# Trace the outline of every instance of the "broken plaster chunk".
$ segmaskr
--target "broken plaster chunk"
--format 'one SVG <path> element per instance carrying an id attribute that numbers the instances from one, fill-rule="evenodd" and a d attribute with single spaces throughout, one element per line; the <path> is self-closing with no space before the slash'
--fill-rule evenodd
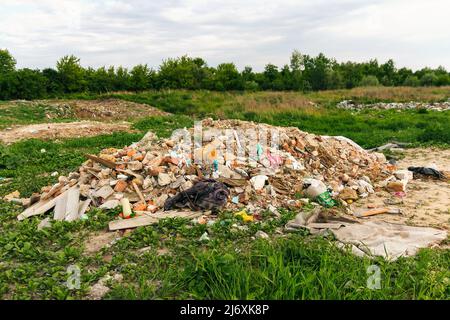
<path id="1" fill-rule="evenodd" d="M 128 163 L 128 169 L 134 171 L 138 171 L 142 169 L 143 167 L 143 166 L 142 162 L 138 161 L 132 161 Z"/>
<path id="2" fill-rule="evenodd" d="M 105 199 L 112 195 L 114 192 L 114 190 L 108 185 L 106 185 L 102 187 L 94 192 L 93 196 L 98 198 L 102 198 Z"/>
<path id="3" fill-rule="evenodd" d="M 180 176 L 177 180 L 171 183 L 170 186 L 173 189 L 177 189 L 184 184 L 185 184 L 186 181 L 184 177 L 182 176 Z"/>
<path id="4" fill-rule="evenodd" d="M 255 237 L 257 238 L 264 239 L 268 239 L 269 237 L 269 235 L 263 231 L 260 230 L 256 232 Z"/>
<path id="5" fill-rule="evenodd" d="M 111 200 L 109 200 L 102 204 L 99 208 L 104 209 L 113 209 L 119 206 L 120 202 L 119 200 L 113 199 Z"/>
<path id="6" fill-rule="evenodd" d="M 158 176 L 158 184 L 161 186 L 165 186 L 171 183 L 171 178 L 169 174 L 165 173 L 159 173 Z"/>
<path id="7" fill-rule="evenodd" d="M 398 192 L 402 192 L 406 191 L 406 186 L 407 182 L 406 180 L 402 180 L 400 181 L 394 181 L 388 182 L 386 187 L 389 191 Z"/>
<path id="8" fill-rule="evenodd" d="M 250 182 L 255 190 L 260 190 L 264 187 L 265 183 L 268 179 L 268 177 L 264 175 L 259 175 L 252 177 L 250 180 Z"/>
<path id="9" fill-rule="evenodd" d="M 413 180 L 413 172 L 408 170 L 398 170 L 394 172 L 394 175 L 397 179 L 402 180 L 407 180 L 405 181 Z"/>
<path id="10" fill-rule="evenodd" d="M 147 189 L 153 185 L 154 181 L 154 179 L 150 176 L 146 176 L 143 182 L 142 188 L 145 190 L 146 189 Z"/>
<path id="11" fill-rule="evenodd" d="M 155 205 L 161 208 L 164 207 L 164 204 L 167 199 L 168 199 L 168 195 L 166 194 L 162 194 L 162 195 L 158 197 L 155 199 L 154 200 Z"/>
<path id="12" fill-rule="evenodd" d="M 47 228 L 51 227 L 50 218 L 48 217 L 44 219 L 38 224 L 37 229 L 39 231 L 44 229 Z"/>
<path id="13" fill-rule="evenodd" d="M 3 198 L 5 201 L 10 202 L 14 199 L 20 198 L 20 192 L 18 190 L 14 190 L 16 191 L 10 193 Z"/>
<path id="14" fill-rule="evenodd" d="M 357 192 L 353 189 L 349 187 L 345 187 L 339 194 L 339 198 L 343 200 L 357 200 L 358 198 Z"/>

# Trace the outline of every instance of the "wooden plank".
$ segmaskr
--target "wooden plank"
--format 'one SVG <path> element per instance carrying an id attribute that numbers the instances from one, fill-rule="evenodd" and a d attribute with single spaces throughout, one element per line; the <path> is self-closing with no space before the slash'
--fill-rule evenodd
<path id="1" fill-rule="evenodd" d="M 78 219 L 79 206 L 79 202 L 80 190 L 77 186 L 76 188 L 71 188 L 67 193 L 67 199 L 66 212 L 65 221 L 73 221 Z"/>
<path id="2" fill-rule="evenodd" d="M 41 201 L 28 208 L 16 217 L 20 221 L 32 216 L 43 213 L 42 210 L 46 210 L 44 212 L 50 209 L 54 206 L 56 202 L 55 197 L 54 199 L 46 200 Z"/>
<path id="3" fill-rule="evenodd" d="M 357 212 L 356 212 L 353 214 L 357 217 L 364 217 L 381 214 L 387 213 L 390 210 L 387 208 L 375 208 L 377 209 L 372 209 L 361 213 Z"/>
<path id="4" fill-rule="evenodd" d="M 157 223 L 159 219 L 154 217 L 152 217 L 145 215 L 147 216 L 142 216 L 130 219 L 117 220 L 109 222 L 109 230 L 112 231 L 116 230 L 133 228 L 141 226 L 146 226 L 155 223 Z"/>
<path id="5" fill-rule="evenodd" d="M 103 159 L 94 155 L 89 154 L 85 154 L 85 156 L 91 160 L 99 163 L 109 168 L 114 169 L 115 169 L 116 165 L 116 163 L 105 159 Z"/>
<path id="6" fill-rule="evenodd" d="M 54 212 L 54 220 L 56 220 L 60 221 L 64 220 L 66 214 L 67 200 L 67 192 L 66 192 L 62 194 L 56 201 Z"/>
<path id="7" fill-rule="evenodd" d="M 58 200 L 59 199 L 64 196 L 64 194 L 69 187 L 69 185 L 67 185 L 60 191 L 64 191 L 56 197 L 51 199 L 43 200 L 40 201 L 32 206 L 28 208 L 20 214 L 17 217 L 18 220 L 23 220 L 26 218 L 36 215 L 42 214 L 49 210 L 53 208 Z"/>
<path id="8" fill-rule="evenodd" d="M 41 200 L 46 200 L 50 198 L 57 192 L 62 189 L 64 185 L 60 183 L 57 183 L 52 187 L 48 193 L 41 197 Z"/>
<path id="9" fill-rule="evenodd" d="M 144 203 L 145 203 L 145 199 L 143 195 L 139 189 L 139 188 L 135 182 L 133 180 L 132 184 L 141 201 Z"/>
<path id="10" fill-rule="evenodd" d="M 87 200 L 80 202 L 78 216 L 79 217 L 85 213 L 91 202 L 91 199 L 87 199 Z"/>
<path id="11" fill-rule="evenodd" d="M 158 213 L 150 215 L 150 213 L 145 211 L 139 211 L 135 212 L 145 214 L 145 215 L 129 219 L 116 220 L 109 223 L 109 230 L 112 231 L 116 230 L 133 228 L 141 226 L 145 226 L 150 225 L 156 223 L 161 219 L 178 217 L 185 218 L 194 218 L 204 214 L 203 212 L 181 211 L 170 211 Z"/>
<path id="12" fill-rule="evenodd" d="M 203 215 L 208 215 L 208 213 L 207 212 L 197 211 L 183 211 L 169 210 L 167 211 L 160 211 L 156 212 L 146 211 L 135 211 L 135 213 L 139 215 L 139 214 L 150 215 L 153 217 L 160 218 L 158 219 L 169 218 L 179 217 L 183 218 L 188 217 L 188 218 Z"/>

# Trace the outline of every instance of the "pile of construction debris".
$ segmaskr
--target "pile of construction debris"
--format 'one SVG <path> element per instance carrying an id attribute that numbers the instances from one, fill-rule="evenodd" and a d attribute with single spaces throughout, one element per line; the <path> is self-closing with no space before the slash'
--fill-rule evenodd
<path id="1" fill-rule="evenodd" d="M 414 101 L 403 103 L 396 103 L 394 102 L 390 103 L 386 103 L 382 102 L 371 104 L 358 104 L 351 100 L 344 100 L 337 104 L 337 108 L 353 110 L 372 109 L 388 109 L 409 110 L 421 109 L 437 111 L 443 111 L 450 110 L 450 101 L 440 102 L 427 103 L 423 102 L 414 102 Z"/>
<path id="2" fill-rule="evenodd" d="M 58 178 L 58 183 L 44 188 L 27 199 L 21 199 L 18 192 L 8 195 L 6 200 L 22 203 L 26 208 L 17 218 L 21 220 L 53 210 L 53 219 L 69 221 L 90 218 L 86 213 L 92 206 L 104 209 L 117 209 L 118 215 L 109 225 L 109 230 L 127 229 L 153 224 L 164 218 L 179 217 L 194 219 L 199 223 L 214 223 L 216 211 L 231 210 L 245 222 L 261 220 L 263 211 L 269 211 L 274 217 L 279 216 L 278 208 L 285 208 L 299 212 L 294 220 L 286 225 L 286 231 L 305 226 L 312 231 L 331 230 L 345 233 L 341 236 L 348 244 L 348 234 L 352 229 L 348 227 L 360 218 L 381 214 L 401 214 L 398 208 L 373 208 L 362 213 L 352 212 L 351 203 L 382 189 L 400 197 L 404 196 L 407 183 L 417 174 L 431 176 L 440 179 L 449 177 L 432 168 L 412 167 L 407 170 L 398 170 L 380 153 L 367 151 L 345 137 L 320 136 L 304 132 L 296 128 L 277 127 L 235 120 L 214 121 L 207 118 L 200 123 L 203 129 L 200 133 L 194 129 L 182 129 L 170 139 L 159 139 L 151 132 L 147 133 L 142 140 L 122 149 L 109 148 L 101 151 L 99 155 L 86 154 L 87 159 L 77 171 Z M 381 227 L 392 231 L 394 241 L 386 257 L 397 257 L 413 250 L 445 238 L 446 232 L 433 229 L 418 232 L 428 232 L 430 240 L 417 247 L 413 236 L 407 250 L 399 249 L 394 239 L 397 232 L 393 224 Z M 316 209 L 311 212 L 301 208 L 310 202 Z M 374 234 L 374 243 L 379 243 L 383 232 Z M 352 243 L 363 241 L 360 233 L 356 233 Z M 180 137 L 191 137 L 195 140 L 182 144 Z M 262 143 L 265 137 L 276 144 Z M 303 216 L 309 212 L 313 214 L 312 218 Z M 200 239 L 209 239 L 206 232 Z M 337 206 L 337 210 L 322 210 Z M 48 218 L 42 221 L 48 223 Z M 378 252 L 376 247 L 372 252 Z"/>
<path id="3" fill-rule="evenodd" d="M 69 221 L 88 218 L 85 214 L 89 207 L 111 209 L 122 206 L 122 219 L 143 217 L 143 222 L 120 224 L 120 220 L 112 222 L 110 229 L 116 229 L 115 222 L 123 227 L 150 224 L 160 217 L 181 215 L 170 209 L 186 209 L 183 215 L 191 217 L 193 213 L 210 209 L 239 210 L 246 207 L 246 214 L 256 217 L 261 210 L 276 212 L 276 208 L 298 209 L 310 200 L 319 200 L 328 194 L 332 202 L 322 200 L 323 206 L 334 206 L 339 199 L 350 202 L 373 192 L 373 183 L 390 175 L 389 167 L 384 156 L 379 153 L 368 153 L 352 141 L 344 137 L 320 136 L 303 132 L 297 128 L 285 128 L 234 120 L 215 121 L 208 119 L 202 121 L 204 130 L 199 148 L 188 154 L 171 139 L 159 139 L 150 131 L 141 141 L 119 150 L 111 148 L 102 150 L 98 156 L 86 155 L 88 160 L 75 172 L 60 177 L 55 185 L 42 188 L 41 192 L 24 201 L 28 208 L 18 216 L 19 220 L 54 209 L 54 219 Z M 280 148 L 269 146 L 263 147 L 246 133 L 249 129 L 258 132 L 277 132 Z M 203 191 L 204 195 L 222 195 L 222 203 L 215 204 L 214 199 L 204 200 L 198 195 Z M 214 136 L 208 133 L 213 129 L 220 130 L 221 134 Z M 195 155 L 200 156 L 201 164 L 194 161 Z M 222 132 L 232 132 L 233 139 Z M 201 200 L 208 201 L 209 205 L 202 205 Z M 193 129 L 184 129 L 188 133 L 193 133 Z M 204 180 L 204 186 L 196 183 Z M 194 196 L 186 196 L 190 191 Z M 392 188 L 395 183 L 389 182 Z"/>

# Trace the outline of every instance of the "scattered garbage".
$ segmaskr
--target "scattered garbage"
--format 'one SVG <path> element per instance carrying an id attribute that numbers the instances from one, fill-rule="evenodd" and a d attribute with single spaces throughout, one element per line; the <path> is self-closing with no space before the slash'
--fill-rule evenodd
<path id="1" fill-rule="evenodd" d="M 264 239 L 268 239 L 269 237 L 269 235 L 263 231 L 259 230 L 255 233 L 255 238 Z"/>
<path id="2" fill-rule="evenodd" d="M 204 232 L 199 239 L 199 241 L 208 241 L 210 240 L 209 236 L 207 232 Z"/>
<path id="3" fill-rule="evenodd" d="M 332 198 L 332 195 L 326 186 L 323 182 L 316 179 L 304 179 L 303 189 L 305 190 L 305 194 L 313 200 L 317 201 L 320 204 L 326 207 L 331 207 L 337 204 Z"/>
<path id="4" fill-rule="evenodd" d="M 329 208 L 335 206 L 336 204 L 335 200 L 332 197 L 330 191 L 329 192 L 328 190 L 323 193 L 319 195 L 316 197 L 316 201 L 323 206 Z"/>
<path id="5" fill-rule="evenodd" d="M 444 179 L 445 177 L 443 173 L 433 168 L 427 167 L 416 167 L 410 166 L 412 167 L 408 167 L 408 170 L 417 175 L 420 175 L 432 177 L 438 179 Z"/>
<path id="6" fill-rule="evenodd" d="M 254 216 L 247 213 L 245 209 L 235 213 L 234 216 L 242 218 L 243 222 L 247 223 L 248 222 L 253 222 L 254 220 Z"/>
<path id="7" fill-rule="evenodd" d="M 19 199 L 20 197 L 20 192 L 17 190 L 14 191 L 8 194 L 3 197 L 3 200 L 9 202 L 14 202 L 15 199 Z"/>
<path id="8" fill-rule="evenodd" d="M 389 109 L 406 110 L 410 109 L 417 110 L 423 109 L 427 110 L 440 111 L 445 111 L 450 110 L 450 101 L 428 103 L 424 102 L 413 102 L 415 101 L 401 103 L 395 102 L 388 103 L 382 102 L 371 104 L 357 104 L 351 100 L 344 100 L 337 104 L 337 108 L 348 109 L 352 110 L 373 109 Z"/>
<path id="9" fill-rule="evenodd" d="M 324 193 L 328 190 L 326 186 L 323 182 L 316 179 L 305 179 L 304 182 L 303 186 L 304 192 L 309 198 L 314 199 L 318 197 L 319 195 Z"/>
<path id="10" fill-rule="evenodd" d="M 354 212 L 354 214 L 355 216 L 360 218 L 363 217 L 367 217 L 382 214 L 388 213 L 393 214 L 399 214 L 401 213 L 400 209 L 396 208 L 379 208 L 370 210 L 360 213 Z"/>
<path id="11" fill-rule="evenodd" d="M 379 221 L 363 221 L 365 222 L 352 224 L 342 223 L 345 225 L 331 230 L 343 247 L 350 245 L 353 253 L 360 256 L 381 256 L 388 260 L 394 261 L 400 257 L 414 256 L 420 248 L 425 248 L 444 240 L 447 238 L 447 231 L 428 227 L 416 227 L 390 223 Z"/>
<path id="12" fill-rule="evenodd" d="M 370 149 L 366 150 L 370 152 L 377 151 L 382 151 L 386 150 L 397 151 L 402 151 L 402 149 L 411 145 L 411 143 L 397 142 L 391 142 L 393 143 L 388 143 L 384 145 Z"/>

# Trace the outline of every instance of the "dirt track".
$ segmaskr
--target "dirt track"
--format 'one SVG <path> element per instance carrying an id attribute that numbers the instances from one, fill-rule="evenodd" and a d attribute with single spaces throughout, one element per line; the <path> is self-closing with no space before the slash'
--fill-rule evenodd
<path id="1" fill-rule="evenodd" d="M 28 125 L 14 127 L 11 129 L 7 129 L 0 131 L 0 140 L 2 143 L 9 144 L 18 141 L 31 138 L 47 140 L 53 140 L 65 138 L 72 138 L 92 136 L 107 134 L 118 131 L 131 131 L 129 123 L 106 123 L 91 121 L 78 121 L 80 122 L 60 123 L 48 123 Z"/>

